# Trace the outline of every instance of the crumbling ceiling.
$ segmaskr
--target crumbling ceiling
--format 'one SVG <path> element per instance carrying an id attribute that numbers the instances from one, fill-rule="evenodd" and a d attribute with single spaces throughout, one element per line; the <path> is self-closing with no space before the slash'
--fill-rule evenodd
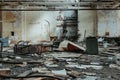
<path id="1" fill-rule="evenodd" d="M 120 1 L 118 0 L 0 0 L 0 6 L 2 7 L 1 10 L 68 10 L 73 9 L 71 10 L 75 9 L 74 10 L 86 9 L 84 10 L 89 9 L 96 9 L 94 10 L 98 9 L 96 10 L 103 9 L 111 9 L 109 10 L 114 9 L 120 9 Z"/>

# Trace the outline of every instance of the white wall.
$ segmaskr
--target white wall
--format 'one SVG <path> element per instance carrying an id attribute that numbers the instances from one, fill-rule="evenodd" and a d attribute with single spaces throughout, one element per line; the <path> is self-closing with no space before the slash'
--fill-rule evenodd
<path id="1" fill-rule="evenodd" d="M 108 32 L 109 32 L 109 37 L 116 37 L 120 36 L 120 26 L 119 28 L 120 22 L 119 24 L 120 18 L 120 14 L 119 13 L 120 11 L 116 10 L 101 10 L 99 11 L 98 12 L 98 36 L 105 36 L 105 33 Z"/>
<path id="2" fill-rule="evenodd" d="M 95 17 L 96 19 L 95 13 L 97 12 L 94 10 L 79 10 L 78 13 L 78 22 L 79 20 L 78 27 L 78 31 L 79 29 L 78 34 L 82 35 L 79 37 L 79 41 L 82 41 L 84 38 L 84 34 L 86 29 L 86 36 L 85 37 L 93 35 L 91 36 L 93 36 L 95 32 L 94 31 L 95 26 L 96 28 L 95 23 L 96 25 L 95 19 L 96 21 Z"/>
<path id="3" fill-rule="evenodd" d="M 104 36 L 106 31 L 109 31 L 110 32 L 110 36 L 120 36 L 120 22 L 119 24 L 120 18 L 120 10 L 114 11 L 104 11 L 106 12 L 101 11 L 97 11 L 98 18 L 98 22 L 95 21 L 97 21 L 96 18 L 96 11 L 94 10 L 79 10 L 78 13 L 78 22 L 79 20 L 78 26 L 78 30 L 79 28 L 78 34 L 82 34 L 81 35 L 79 39 L 79 41 L 82 41 L 84 37 L 84 33 L 86 29 L 86 35 L 85 37 L 92 35 L 96 35 L 95 34 L 93 34 L 97 31 L 97 25 L 98 27 L 98 29 L 97 35 L 100 36 Z M 56 18 L 58 14 L 58 11 L 26 11 L 28 12 L 23 12 L 22 15 L 23 15 L 22 20 L 22 37 L 23 35 L 22 39 L 26 40 L 30 40 L 34 41 L 33 40 L 37 41 L 44 40 L 49 40 L 49 34 L 53 35 L 54 37 L 55 33 L 55 30 L 57 22 L 56 23 Z M 65 12 L 62 13 L 66 16 L 69 14 L 67 13 L 66 15 Z M 9 26 L 12 24 L 8 24 Z M 95 28 L 96 28 L 96 31 L 95 32 Z M 70 14 L 71 16 L 71 13 Z"/>
<path id="4" fill-rule="evenodd" d="M 120 36 L 120 10 L 118 10 L 117 13 L 118 17 L 117 18 L 117 22 L 118 26 L 117 31 L 119 38 Z"/>
<path id="5" fill-rule="evenodd" d="M 16 21 L 13 25 L 10 20 L 6 21 L 4 18 L 6 14 L 3 11 L 3 37 L 8 37 L 10 36 L 10 32 L 13 30 L 13 26 L 14 26 L 15 34 L 18 38 L 20 41 L 21 39 L 24 40 L 38 41 L 45 40 L 49 40 L 49 35 L 55 35 L 56 24 L 57 24 L 56 18 L 58 14 L 58 11 L 27 11 L 23 11 L 21 15 L 21 18 L 17 17 L 16 19 L 19 19 L 17 23 Z M 120 22 L 119 24 L 120 18 L 120 10 L 115 11 L 111 11 L 112 10 L 108 11 L 98 11 L 98 35 L 100 36 L 104 36 L 106 31 L 108 31 L 110 32 L 110 36 L 120 36 Z M 79 28 L 78 34 L 81 34 L 79 41 L 82 41 L 84 37 L 84 33 L 86 29 L 86 37 L 90 35 L 94 35 L 95 31 L 96 23 L 96 11 L 92 10 L 79 10 L 78 13 L 78 22 L 79 20 L 78 26 L 78 30 Z M 65 14 L 63 11 L 63 13 L 66 17 L 68 14 L 69 13 Z M 70 14 L 71 16 L 71 13 Z"/>
<path id="6" fill-rule="evenodd" d="M 109 37 L 116 37 L 120 36 L 120 10 L 101 10 L 103 11 L 99 10 L 97 12 L 97 20 L 96 19 L 96 12 L 91 10 L 92 11 L 88 10 L 90 11 L 83 10 L 85 11 L 81 10 L 82 11 L 78 11 L 78 17 L 79 25 L 78 23 L 79 32 L 77 33 L 81 34 L 81 38 L 80 36 L 79 41 L 83 40 L 84 36 L 85 29 L 86 31 L 86 36 L 88 36 L 92 34 L 93 36 L 95 32 L 95 28 L 97 29 L 96 32 L 97 30 L 97 35 L 100 36 L 105 36 L 105 33 L 108 32 L 109 32 Z M 98 29 L 96 28 L 97 26 L 98 28 Z M 95 21 L 99 21 L 97 22 Z"/>
<path id="7" fill-rule="evenodd" d="M 17 39 L 18 41 L 22 39 L 21 34 L 22 36 L 21 31 L 22 33 L 21 26 L 21 19 L 20 15 L 21 17 L 21 12 L 17 12 L 17 13 L 14 11 L 4 11 L 2 12 L 3 16 L 2 15 L 3 19 L 2 21 L 3 23 L 2 27 L 3 25 L 2 30 L 2 36 L 3 38 L 7 37 L 11 37 L 11 31 L 14 31 L 16 37 L 16 41 Z M 16 16 L 16 14 L 17 14 L 17 15 Z"/>
<path id="8" fill-rule="evenodd" d="M 23 34 L 22 38 L 25 40 L 29 40 L 33 42 L 38 42 L 44 40 L 45 40 L 49 41 L 50 39 L 50 35 L 53 36 L 55 36 L 55 32 L 57 23 L 57 20 L 56 20 L 59 13 L 59 11 L 25 11 L 27 12 L 22 12 L 22 34 Z M 61 15 L 65 17 L 70 17 L 70 16 L 74 17 L 75 16 L 75 12 L 73 11 L 62 11 Z M 77 31 L 75 27 L 75 29 L 70 30 L 72 29 L 70 28 L 71 29 L 67 28 L 69 30 L 67 34 L 67 36 L 73 35 L 76 33 L 73 31 Z M 74 26 L 72 27 L 74 28 Z M 72 35 L 71 33 L 72 31 Z"/>
<path id="9" fill-rule="evenodd" d="M 16 17 L 17 17 L 16 20 L 18 21 L 13 24 L 9 21 L 7 21 L 4 19 L 2 20 L 4 20 L 3 27 L 3 37 L 8 37 L 10 36 L 10 32 L 13 31 L 13 27 L 14 25 L 15 34 L 18 38 L 18 40 L 30 40 L 34 42 L 34 41 L 49 40 L 49 35 L 53 35 L 54 37 L 55 33 L 56 25 L 57 23 L 56 18 L 58 14 L 58 11 L 22 11 L 19 17 L 18 16 L 17 14 Z M 96 12 L 92 11 L 86 11 L 80 10 L 82 11 L 78 11 L 78 22 L 79 20 L 78 26 L 79 32 L 77 32 L 81 34 L 81 38 L 80 36 L 79 40 L 83 40 L 84 34 L 85 29 L 87 31 L 86 36 L 89 36 L 90 34 L 94 34 L 94 16 L 95 18 L 94 13 Z M 63 12 L 61 13 L 65 16 L 71 15 L 74 13 L 70 11 L 71 12 Z M 3 18 L 6 16 L 5 12 L 3 12 Z M 13 14 L 15 15 L 15 11 Z"/>
<path id="10" fill-rule="evenodd" d="M 56 25 L 57 23 L 56 18 L 58 14 L 58 11 L 29 11 L 22 13 L 27 15 L 25 16 L 24 14 L 23 18 L 26 18 L 22 21 L 25 21 L 22 23 L 24 23 L 23 25 L 25 29 L 23 29 L 24 36 L 26 36 L 26 40 L 30 40 L 34 42 L 44 40 L 49 40 L 49 35 L 53 35 L 54 37 L 55 33 Z M 94 35 L 95 30 L 94 32 L 95 22 L 96 24 L 95 19 L 96 17 L 95 14 L 96 13 L 93 9 L 93 11 L 89 10 L 88 11 L 84 10 L 86 11 L 80 10 L 82 11 L 78 11 L 78 21 L 79 21 L 78 25 L 78 29 L 79 29 L 78 33 L 81 34 L 80 39 L 79 37 L 79 41 L 83 40 L 84 36 L 85 29 L 86 31 L 86 37 L 92 35 Z M 62 12 L 63 15 L 66 16 L 70 15 L 74 12 Z"/>
<path id="11" fill-rule="evenodd" d="M 49 35 L 54 35 L 55 33 L 55 29 L 57 21 L 56 23 L 56 17 L 58 13 L 59 12 L 53 11 L 55 12 L 51 11 L 29 11 L 25 12 L 26 16 L 24 17 L 26 17 L 25 21 L 26 21 L 24 26 L 26 27 L 25 31 L 26 30 L 25 34 L 26 32 L 25 36 L 26 34 L 26 40 L 29 40 L 34 42 L 44 40 L 49 40 Z"/>

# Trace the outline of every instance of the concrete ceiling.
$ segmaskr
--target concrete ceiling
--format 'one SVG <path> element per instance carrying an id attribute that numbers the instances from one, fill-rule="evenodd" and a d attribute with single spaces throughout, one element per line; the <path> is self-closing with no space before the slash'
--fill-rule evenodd
<path id="1" fill-rule="evenodd" d="M 83 9 L 96 9 L 94 10 L 98 9 L 96 10 L 101 9 L 120 9 L 120 1 L 118 0 L 0 0 L 0 4 L 2 8 L 0 9 L 5 10 L 67 10 L 72 9 L 76 10 Z"/>

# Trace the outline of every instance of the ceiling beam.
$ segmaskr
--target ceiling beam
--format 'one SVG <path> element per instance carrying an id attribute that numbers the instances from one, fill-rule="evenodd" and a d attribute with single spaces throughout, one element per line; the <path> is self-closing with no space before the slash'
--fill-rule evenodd
<path id="1" fill-rule="evenodd" d="M 22 11 L 27 10 L 46 10 L 51 9 L 56 10 L 60 9 L 63 10 L 70 9 L 81 10 L 81 8 L 90 9 L 94 9 L 92 10 L 97 9 L 95 10 L 104 9 L 109 9 L 107 10 L 118 9 L 116 10 L 120 9 L 119 7 L 120 3 L 120 1 L 117 1 L 117 2 L 113 0 L 91 0 L 93 1 L 85 0 L 81 0 L 78 2 L 60 2 L 60 0 L 58 1 L 50 2 L 50 0 L 47 2 L 45 2 L 45 0 L 40 1 L 42 0 L 0 0 L 1 2 L 0 1 L 0 6 L 2 6 L 2 10 L 21 10 L 19 11 L 24 10 Z M 21 7 L 16 7 L 19 6 L 28 7 L 26 8 L 30 7 L 32 9 L 21 9 Z M 4 8 L 8 6 L 11 8 Z"/>

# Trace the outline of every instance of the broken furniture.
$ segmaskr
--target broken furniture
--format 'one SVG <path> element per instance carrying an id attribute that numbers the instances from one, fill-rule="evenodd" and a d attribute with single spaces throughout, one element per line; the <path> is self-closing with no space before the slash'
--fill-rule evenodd
<path id="1" fill-rule="evenodd" d="M 18 42 L 14 47 L 14 53 L 17 54 L 24 54 L 28 53 L 32 54 L 37 53 L 41 53 L 47 51 L 52 51 L 53 49 L 53 44 L 48 42 L 42 42 L 38 44 L 29 44 L 23 41 L 23 44 L 19 44 L 22 42 Z M 48 49 L 49 48 L 51 49 Z"/>
<path id="2" fill-rule="evenodd" d="M 17 54 L 23 54 L 31 52 L 29 50 L 29 44 L 28 46 L 27 42 L 23 41 L 19 41 L 16 45 L 15 43 L 14 49 L 14 53 Z"/>
<path id="3" fill-rule="evenodd" d="M 9 46 L 8 42 L 8 38 L 0 38 L 0 57 L 2 57 L 2 53 L 1 55 L 3 48 L 4 47 L 8 47 Z"/>
<path id="4" fill-rule="evenodd" d="M 94 54 L 92 55 L 97 54 L 98 54 L 98 42 L 96 37 L 87 37 L 86 40 L 86 49 L 87 47 L 86 52 L 89 54 Z"/>
<path id="5" fill-rule="evenodd" d="M 31 54 L 36 53 L 40 53 L 41 54 L 43 52 L 49 51 L 53 51 L 53 44 L 44 42 L 37 44 L 32 44 L 29 46 L 29 50 Z"/>
<path id="6" fill-rule="evenodd" d="M 59 49 L 61 49 L 65 51 L 74 52 L 84 52 L 85 50 L 85 48 L 74 43 L 70 41 L 66 40 L 65 40 L 61 42 L 59 46 Z"/>
<path id="7" fill-rule="evenodd" d="M 120 43 L 120 37 L 107 37 L 101 36 L 103 37 L 99 36 L 98 39 L 99 37 L 98 42 L 101 43 L 103 46 L 104 42 L 106 42 L 111 44 L 118 45 L 119 47 Z"/>

